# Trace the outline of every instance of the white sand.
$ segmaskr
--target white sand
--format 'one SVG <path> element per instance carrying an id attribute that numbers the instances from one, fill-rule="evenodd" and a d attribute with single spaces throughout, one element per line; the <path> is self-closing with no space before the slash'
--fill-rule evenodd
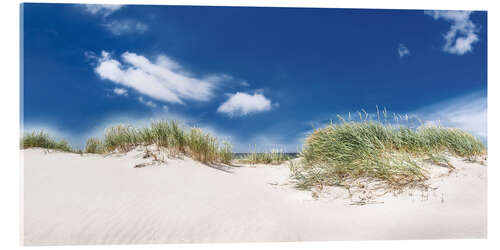
<path id="1" fill-rule="evenodd" d="M 186 158 L 182 160 L 169 160 L 167 165 L 133 168 L 134 164 L 144 161 L 138 152 L 132 152 L 124 156 L 82 156 L 74 154 L 52 152 L 47 154 L 41 149 L 24 149 L 24 232 L 20 233 L 25 245 L 159 243 L 184 243 L 341 240 L 438 239 L 447 238 L 485 238 L 487 225 L 486 178 L 487 167 L 476 163 L 465 163 L 458 159 L 452 159 L 457 171 L 449 175 L 440 176 L 439 172 L 446 173 L 445 168 L 435 167 L 432 182 L 436 190 L 422 193 L 415 191 L 395 196 L 391 194 L 379 199 L 380 203 L 361 206 L 350 205 L 351 200 L 345 198 L 345 190 L 332 188 L 318 199 L 313 199 L 310 191 L 298 191 L 288 184 L 289 169 L 285 166 L 270 166 L 213 168 Z"/>

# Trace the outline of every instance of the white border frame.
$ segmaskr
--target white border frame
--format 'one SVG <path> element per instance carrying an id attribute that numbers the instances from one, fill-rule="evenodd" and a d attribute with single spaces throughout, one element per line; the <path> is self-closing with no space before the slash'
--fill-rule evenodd
<path id="1" fill-rule="evenodd" d="M 499 105 L 498 87 L 499 81 L 498 64 L 500 40 L 499 35 L 499 20 L 500 8 L 494 5 L 494 1 L 480 0 L 471 1 L 455 0 L 438 1 L 434 0 L 407 1 L 387 0 L 372 1 L 368 0 L 338 0 L 332 1 L 322 0 L 172 0 L 168 1 L 154 0 L 98 0 L 94 1 L 54 0 L 41 1 L 37 0 L 32 0 L 28 2 L 79 3 L 136 4 L 175 5 L 236 6 L 291 7 L 355 8 L 368 9 L 443 9 L 488 10 L 488 109 L 494 112 L 489 112 L 488 123 L 489 132 L 488 137 L 489 158 L 488 179 L 488 240 L 431 240 L 409 241 L 342 241 L 286 243 L 218 244 L 182 244 L 99 246 L 78 246 L 78 248 L 107 249 L 120 247 L 122 249 L 141 249 L 145 247 L 152 249 L 231 249 L 236 247 L 244 249 L 264 248 L 283 249 L 330 249 L 334 247 L 361 249 L 371 247 L 387 249 L 425 249 L 430 248 L 449 249 L 477 249 L 492 248 L 500 246 L 499 221 L 499 182 L 495 181 L 499 176 L 498 140 L 500 134 L 495 129 L 500 125 L 499 120 L 495 113 Z M 1 14 L 1 64 L 1 73 L 3 77 L 0 100 L 2 104 L 1 142 L 0 155 L 8 159 L 2 163 L 0 178 L 1 188 L 1 198 L 0 243 L 4 249 L 11 249 L 20 247 L 20 201 L 22 174 L 20 166 L 20 152 L 18 148 L 20 131 L 20 56 L 20 32 L 20 0 L 2 1 Z M 57 249 L 73 249 L 64 246 Z"/>

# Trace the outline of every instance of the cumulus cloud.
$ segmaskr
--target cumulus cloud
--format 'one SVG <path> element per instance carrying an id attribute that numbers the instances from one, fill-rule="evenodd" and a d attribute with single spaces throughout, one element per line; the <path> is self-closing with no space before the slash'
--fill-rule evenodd
<path id="1" fill-rule="evenodd" d="M 231 95 L 229 99 L 222 104 L 217 110 L 217 112 L 227 114 L 231 116 L 242 116 L 250 114 L 268 111 L 271 109 L 271 101 L 263 95 L 258 93 L 254 93 L 253 95 L 241 92 L 237 92 L 236 94 Z"/>
<path id="2" fill-rule="evenodd" d="M 398 51 L 398 53 L 401 59 L 402 58 L 405 56 L 410 54 L 410 52 L 406 46 L 402 44 L 399 44 Z"/>
<path id="3" fill-rule="evenodd" d="M 472 51 L 472 44 L 479 41 L 477 34 L 478 30 L 475 25 L 470 19 L 471 11 L 434 11 L 425 11 L 424 13 L 431 16 L 436 20 L 441 19 L 451 23 L 450 30 L 444 35 L 445 43 L 443 47 L 443 51 L 453 54 L 459 55 L 463 55 L 468 52 Z"/>
<path id="4" fill-rule="evenodd" d="M 113 34 L 118 36 L 126 34 L 138 33 L 141 34 L 148 30 L 149 26 L 141 22 L 132 20 L 113 20 L 102 24 L 104 28 L 111 32 Z"/>
<path id="5" fill-rule="evenodd" d="M 85 4 L 84 6 L 86 11 L 94 15 L 101 15 L 105 17 L 110 15 L 116 11 L 123 7 L 123 5 L 103 4 Z"/>
<path id="6" fill-rule="evenodd" d="M 134 53 L 126 52 L 121 55 L 121 62 L 115 59 L 108 52 L 103 51 L 94 70 L 101 79 L 105 79 L 117 84 L 132 88 L 145 95 L 154 99 L 166 102 L 184 104 L 184 100 L 207 101 L 213 96 L 213 92 L 217 84 L 217 80 L 212 78 L 208 79 L 202 79 L 190 76 L 184 70 L 179 64 L 165 55 L 158 56 L 154 62 L 145 57 Z"/>
<path id="7" fill-rule="evenodd" d="M 113 91 L 116 95 L 125 96 L 129 95 L 128 94 L 128 91 L 126 89 L 122 88 L 114 88 Z"/>

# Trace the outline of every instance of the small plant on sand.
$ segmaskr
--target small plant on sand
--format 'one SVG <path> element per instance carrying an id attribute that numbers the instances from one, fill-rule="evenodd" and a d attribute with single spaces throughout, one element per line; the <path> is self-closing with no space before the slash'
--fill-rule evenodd
<path id="1" fill-rule="evenodd" d="M 360 121 L 356 122 L 343 120 L 340 124 L 331 124 L 323 128 L 317 129 L 306 139 L 301 155 L 302 161 L 290 163 L 290 168 L 292 175 L 297 181 L 297 187 L 307 189 L 317 186 L 320 190 L 323 186 L 341 185 L 349 188 L 351 184 L 360 179 L 369 179 L 382 182 L 387 187 L 393 189 L 399 189 L 412 185 L 422 184 L 428 177 L 426 170 L 422 167 L 422 162 L 426 160 L 434 163 L 452 167 L 443 155 L 445 153 L 461 157 L 473 158 L 486 153 L 486 148 L 477 138 L 461 130 L 436 126 L 424 126 L 413 129 L 403 125 L 395 126 L 378 121 L 368 120 L 360 114 Z"/>
<path id="2" fill-rule="evenodd" d="M 29 148 L 33 148 L 38 147 L 36 148 L 52 149 L 67 152 L 73 152 L 73 150 L 65 140 L 57 141 L 46 133 L 42 131 L 38 132 L 34 132 L 25 134 L 21 139 L 21 148 L 24 149 Z"/>

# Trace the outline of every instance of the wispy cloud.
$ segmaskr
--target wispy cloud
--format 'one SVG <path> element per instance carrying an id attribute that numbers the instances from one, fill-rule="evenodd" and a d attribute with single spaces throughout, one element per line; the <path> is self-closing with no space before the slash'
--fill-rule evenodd
<path id="1" fill-rule="evenodd" d="M 475 25 L 470 19 L 471 11 L 439 11 L 433 10 L 431 11 L 424 11 L 425 14 L 432 16 L 435 20 L 442 19 L 451 23 L 450 30 L 444 35 L 445 43 L 443 47 L 443 51 L 453 54 L 459 55 L 463 55 L 468 52 L 472 51 L 472 44 L 479 41 L 477 34 L 478 30 Z"/>
<path id="2" fill-rule="evenodd" d="M 131 19 L 117 19 L 111 17 L 107 18 L 115 12 L 124 7 L 123 5 L 117 5 L 95 4 L 85 4 L 83 6 L 85 11 L 95 16 L 101 17 L 101 24 L 105 29 L 109 31 L 114 35 L 119 36 L 127 34 L 141 34 L 145 32 L 149 29 L 149 25 L 137 20 Z"/>
<path id="3" fill-rule="evenodd" d="M 403 44 L 399 44 L 398 51 L 398 53 L 401 59 L 402 58 L 405 56 L 409 55 L 410 53 L 409 49 L 404 45 Z"/>
<path id="4" fill-rule="evenodd" d="M 112 58 L 110 53 L 103 51 L 94 70 L 101 78 L 108 80 L 114 83 L 133 88 L 142 94 L 158 100 L 173 103 L 184 104 L 184 100 L 207 101 L 212 98 L 214 89 L 218 83 L 218 79 L 212 77 L 204 79 L 191 76 L 186 73 L 187 71 L 176 62 L 165 55 L 159 55 L 154 62 L 143 56 L 134 53 L 126 52 L 121 55 L 121 62 Z"/>
<path id="5" fill-rule="evenodd" d="M 483 140 L 487 140 L 487 97 L 477 93 L 473 93 L 462 97 L 456 98 L 426 107 L 422 108 L 414 113 L 428 123 L 439 124 L 448 127 L 453 127 L 462 129 L 469 132 Z"/>
<path id="6" fill-rule="evenodd" d="M 262 94 L 258 93 L 250 94 L 238 92 L 235 94 L 231 95 L 229 99 L 222 104 L 217 110 L 217 112 L 227 114 L 231 116 L 241 116 L 268 111 L 271 110 L 271 101 Z"/>
<path id="7" fill-rule="evenodd" d="M 141 22 L 133 20 L 113 20 L 102 24 L 104 28 L 111 32 L 113 34 L 118 36 L 126 34 L 134 34 L 136 33 L 141 34 L 145 32 L 149 29 L 149 26 Z"/>
<path id="8" fill-rule="evenodd" d="M 85 4 L 84 7 L 87 12 L 92 14 L 95 15 L 100 15 L 104 17 L 106 17 L 110 15 L 116 11 L 123 7 L 123 5 L 103 4 Z"/>
<path id="9" fill-rule="evenodd" d="M 128 91 L 126 89 L 122 88 L 114 88 L 113 91 L 116 95 L 125 96 L 129 95 L 128 94 Z"/>
<path id="10" fill-rule="evenodd" d="M 152 108 L 156 108 L 158 106 L 155 103 L 149 100 L 149 101 L 144 100 L 144 98 L 143 97 L 139 97 L 138 99 L 140 103 L 141 103 Z"/>

